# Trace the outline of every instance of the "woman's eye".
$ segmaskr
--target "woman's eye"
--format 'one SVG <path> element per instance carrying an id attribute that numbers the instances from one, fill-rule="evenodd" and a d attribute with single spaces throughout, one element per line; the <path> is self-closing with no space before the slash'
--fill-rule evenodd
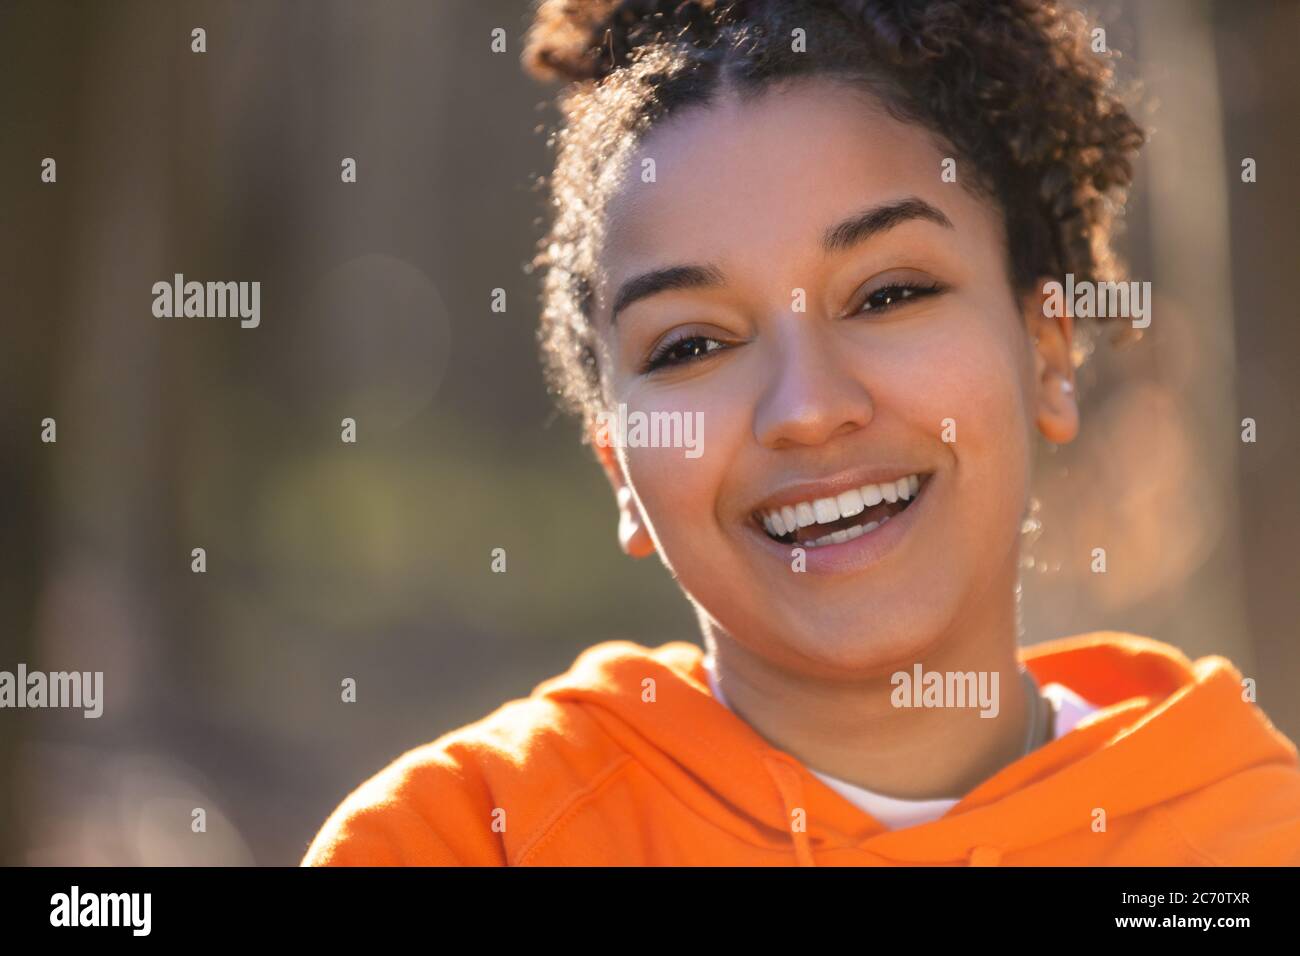
<path id="1" fill-rule="evenodd" d="M 689 335 L 665 342 L 655 349 L 645 365 L 644 371 L 648 372 L 668 366 L 684 364 L 695 360 L 725 347 L 720 341 L 703 335 Z"/>
<path id="2" fill-rule="evenodd" d="M 858 311 L 858 314 L 888 309 L 908 301 L 928 296 L 940 291 L 938 284 L 929 284 L 893 283 L 879 288 L 870 293 Z"/>

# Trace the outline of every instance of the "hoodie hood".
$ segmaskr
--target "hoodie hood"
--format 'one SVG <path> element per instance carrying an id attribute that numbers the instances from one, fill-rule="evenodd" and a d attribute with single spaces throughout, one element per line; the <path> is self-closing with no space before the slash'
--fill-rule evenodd
<path id="1" fill-rule="evenodd" d="M 786 848 L 800 865 L 813 866 L 845 850 L 896 865 L 999 865 L 1009 855 L 1086 829 L 1097 807 L 1112 821 L 1169 803 L 1252 768 L 1272 764 L 1295 767 L 1296 748 L 1243 693 L 1241 674 L 1224 657 L 1210 656 L 1194 662 L 1169 645 L 1134 635 L 1100 632 L 1023 648 L 1019 656 L 1040 683 L 1059 682 L 1100 708 L 1075 729 L 1010 764 L 963 797 L 944 818 L 892 832 L 824 784 L 796 758 L 773 747 L 710 694 L 701 647 L 677 641 L 651 649 L 626 641 L 605 642 L 583 653 L 568 672 L 538 685 L 532 696 L 579 707 L 698 814 L 749 843 Z"/>

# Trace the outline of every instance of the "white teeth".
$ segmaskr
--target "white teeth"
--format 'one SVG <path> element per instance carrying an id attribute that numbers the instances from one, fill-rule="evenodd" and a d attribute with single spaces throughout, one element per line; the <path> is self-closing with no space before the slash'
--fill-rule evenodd
<path id="1" fill-rule="evenodd" d="M 837 496 L 836 501 L 841 517 L 850 517 L 862 512 L 865 507 L 862 495 L 858 489 L 851 489 Z"/>
<path id="2" fill-rule="evenodd" d="M 794 507 L 786 506 L 781 509 L 781 513 L 787 533 L 794 531 L 797 527 L 796 515 Z"/>
<path id="3" fill-rule="evenodd" d="M 773 536 L 782 537 L 814 524 L 828 524 L 843 518 L 852 517 L 883 502 L 908 501 L 918 495 L 921 481 L 917 473 L 890 482 L 866 485 L 856 489 L 850 489 L 834 497 L 827 497 L 785 506 L 760 515 L 763 527 Z M 803 544 L 812 547 L 849 540 L 870 532 L 889 519 L 886 515 L 881 520 L 831 533 Z"/>
<path id="4" fill-rule="evenodd" d="M 835 499 L 829 498 L 817 499 L 812 503 L 817 523 L 822 524 L 829 523 L 838 519 L 840 515 Z"/>

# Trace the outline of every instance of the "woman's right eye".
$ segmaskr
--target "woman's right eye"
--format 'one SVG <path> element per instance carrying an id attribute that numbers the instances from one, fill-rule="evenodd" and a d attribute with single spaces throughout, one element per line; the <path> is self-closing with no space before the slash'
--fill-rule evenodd
<path id="1" fill-rule="evenodd" d="M 647 373 L 669 366 L 685 364 L 706 356 L 710 353 L 725 348 L 719 340 L 699 334 L 691 334 L 667 340 L 656 348 L 646 362 L 643 371 Z"/>

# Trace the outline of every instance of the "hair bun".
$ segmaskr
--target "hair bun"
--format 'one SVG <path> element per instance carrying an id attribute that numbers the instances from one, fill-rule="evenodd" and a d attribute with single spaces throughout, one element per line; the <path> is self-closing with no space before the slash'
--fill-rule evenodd
<path id="1" fill-rule="evenodd" d="M 696 43 L 707 42 L 715 32 L 718 11 L 727 6 L 727 0 L 540 0 L 531 26 L 526 36 L 522 61 L 525 69 L 538 80 L 584 81 L 600 79 L 627 63 L 634 49 L 664 35 L 690 34 Z"/>

